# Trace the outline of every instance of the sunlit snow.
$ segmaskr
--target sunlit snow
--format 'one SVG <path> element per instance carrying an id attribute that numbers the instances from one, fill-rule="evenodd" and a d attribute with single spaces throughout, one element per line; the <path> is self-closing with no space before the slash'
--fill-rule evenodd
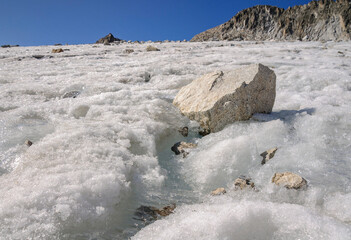
<path id="1" fill-rule="evenodd" d="M 119 45 L 76 45 L 62 46 L 64 53 L 50 53 L 54 46 L 0 48 L 0 239 L 129 239 L 249 239 L 351 239 L 351 42 L 213 42 L 195 43 L 151 43 L 161 51 L 147 53 L 146 48 L 149 44 L 124 43 Z M 223 130 L 201 138 L 197 133 L 198 124 L 181 115 L 171 103 L 179 89 L 201 75 L 212 71 L 232 69 L 252 63 L 261 63 L 273 69 L 277 76 L 277 95 L 272 114 L 257 114 L 250 120 L 229 125 Z M 175 213 L 148 225 L 134 219 L 133 214 L 140 205 L 161 207 L 172 203 L 178 204 Z M 295 172 L 309 181 L 306 191 L 289 190 L 272 184 L 271 179 L 275 172 Z M 195 142 L 199 145 L 185 158 L 173 154 L 169 148 L 177 141 Z M 250 176 L 256 185 L 257 191 L 234 191 L 233 181 L 240 175 Z M 279 147 L 274 157 L 262 167 L 260 153 L 274 147 Z M 228 194 L 213 197 L 208 193 L 219 187 L 225 187 Z M 190 135 L 186 138 L 179 134 L 178 129 L 189 125 Z M 76 90 L 75 98 L 62 96 Z M 27 139 L 34 143 L 30 148 L 24 144 Z M 125 53 L 125 49 L 134 49 L 133 53 Z"/>

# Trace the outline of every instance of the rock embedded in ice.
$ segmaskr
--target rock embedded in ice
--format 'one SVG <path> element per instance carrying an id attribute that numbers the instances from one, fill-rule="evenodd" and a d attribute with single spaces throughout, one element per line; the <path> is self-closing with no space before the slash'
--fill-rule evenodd
<path id="1" fill-rule="evenodd" d="M 125 53 L 129 54 L 134 52 L 134 50 L 132 49 L 125 49 L 124 52 Z"/>
<path id="2" fill-rule="evenodd" d="M 155 212 L 159 215 L 165 217 L 163 216 L 167 216 L 173 213 L 174 209 L 176 208 L 176 204 L 171 204 L 173 205 L 166 206 L 160 209 L 156 209 Z"/>
<path id="3" fill-rule="evenodd" d="M 307 187 L 307 182 L 305 179 L 298 175 L 290 172 L 286 172 L 282 173 L 275 173 L 272 179 L 272 183 L 276 183 L 275 184 L 280 186 L 282 185 L 287 188 L 290 189 L 303 189 Z"/>
<path id="4" fill-rule="evenodd" d="M 155 220 L 160 216 L 164 217 L 169 215 L 173 213 L 174 209 L 176 208 L 176 204 L 172 204 L 159 209 L 155 207 L 149 206 L 141 206 L 135 211 L 134 216 L 135 216 L 134 219 L 144 221 L 144 222 L 151 221 Z"/>
<path id="5" fill-rule="evenodd" d="M 181 154 L 182 152 L 183 156 L 184 157 L 185 157 L 189 154 L 183 149 L 189 148 L 193 148 L 197 147 L 197 144 L 184 142 L 178 142 L 174 144 L 171 148 L 172 151 L 177 155 Z"/>
<path id="6" fill-rule="evenodd" d="M 184 127 L 178 130 L 179 132 L 182 136 L 187 137 L 188 135 L 188 127 Z"/>
<path id="7" fill-rule="evenodd" d="M 275 153 L 275 152 L 279 149 L 275 147 L 275 148 L 270 149 L 260 154 L 260 156 L 264 157 L 263 158 L 261 162 L 262 166 L 263 165 L 269 160 L 274 157 Z"/>
<path id="8" fill-rule="evenodd" d="M 71 91 L 66 93 L 61 97 L 64 98 L 75 98 L 81 93 L 78 91 Z"/>
<path id="9" fill-rule="evenodd" d="M 214 196 L 221 195 L 226 193 L 226 190 L 223 188 L 218 188 L 210 193 L 212 194 L 210 195 Z"/>
<path id="10" fill-rule="evenodd" d="M 148 47 L 147 45 L 146 51 L 149 51 L 147 52 L 152 51 L 159 51 L 161 50 L 153 46 L 149 45 Z"/>
<path id="11" fill-rule="evenodd" d="M 241 176 L 234 181 L 235 189 L 237 189 L 238 191 L 238 189 L 242 190 L 246 188 L 247 187 L 255 188 L 253 187 L 255 187 L 254 182 L 251 181 L 251 178 L 248 178 L 244 176 Z"/>
<path id="12" fill-rule="evenodd" d="M 253 64 L 229 71 L 218 71 L 206 74 L 181 89 L 176 96 L 173 103 L 181 112 L 192 120 L 198 121 L 203 129 L 208 132 L 216 132 L 222 130 L 226 125 L 235 122 L 233 121 L 247 120 L 255 113 L 270 113 L 273 107 L 276 94 L 276 75 L 271 69 L 261 64 Z"/>
<path id="13" fill-rule="evenodd" d="M 145 72 L 143 78 L 144 76 L 144 81 L 147 82 L 149 82 L 151 79 L 151 74 L 147 72 Z"/>
<path id="14" fill-rule="evenodd" d="M 33 143 L 29 140 L 26 140 L 25 143 L 29 148 Z"/>
<path id="15" fill-rule="evenodd" d="M 44 55 L 33 55 L 32 57 L 36 59 L 41 59 L 45 57 Z"/>
<path id="16" fill-rule="evenodd" d="M 52 49 L 52 53 L 60 53 L 65 51 L 61 48 L 57 48 L 59 49 Z"/>

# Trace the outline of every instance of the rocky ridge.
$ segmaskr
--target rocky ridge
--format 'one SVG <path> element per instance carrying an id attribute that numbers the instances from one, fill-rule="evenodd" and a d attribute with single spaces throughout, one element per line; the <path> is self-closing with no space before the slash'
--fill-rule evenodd
<path id="1" fill-rule="evenodd" d="M 305 5 L 299 5 L 286 9 L 265 5 L 259 5 L 243 10 L 238 13 L 227 22 L 223 24 L 203 32 L 194 36 L 190 41 L 194 42 L 203 41 L 236 40 L 305 40 L 351 40 L 351 0 L 320 0 L 318 1 L 312 1 Z"/>

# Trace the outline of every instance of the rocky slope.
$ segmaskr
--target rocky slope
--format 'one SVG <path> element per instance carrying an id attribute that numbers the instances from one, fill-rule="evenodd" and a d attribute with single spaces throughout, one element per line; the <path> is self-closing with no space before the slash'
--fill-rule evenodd
<path id="1" fill-rule="evenodd" d="M 268 40 L 272 39 L 281 40 L 344 40 L 351 39 L 351 0 L 320 0 L 318 1 L 313 1 L 305 5 L 294 6 L 285 10 L 274 6 L 262 5 L 252 7 L 241 11 L 225 23 L 194 36 L 190 41 L 205 41 L 228 40 Z"/>

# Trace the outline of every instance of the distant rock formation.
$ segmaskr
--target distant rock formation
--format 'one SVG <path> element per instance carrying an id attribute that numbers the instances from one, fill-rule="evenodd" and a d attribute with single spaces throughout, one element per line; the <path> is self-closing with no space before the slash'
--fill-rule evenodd
<path id="1" fill-rule="evenodd" d="M 121 39 L 115 38 L 110 32 L 109 34 L 95 42 L 98 43 L 103 43 L 101 44 L 111 43 L 117 41 L 121 41 Z"/>
<path id="2" fill-rule="evenodd" d="M 262 5 L 255 6 L 241 11 L 225 23 L 194 36 L 191 40 L 192 42 L 203 41 L 234 40 L 269 40 L 273 39 L 278 40 L 351 40 L 351 0 L 320 0 L 318 1 L 313 1 L 305 5 L 294 6 L 285 10 L 274 6 Z"/>

